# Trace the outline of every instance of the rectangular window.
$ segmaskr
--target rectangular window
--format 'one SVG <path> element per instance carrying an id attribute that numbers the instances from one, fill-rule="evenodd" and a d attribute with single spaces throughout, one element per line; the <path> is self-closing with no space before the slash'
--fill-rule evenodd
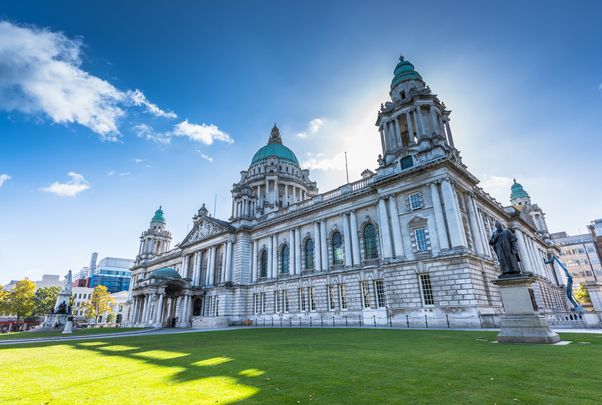
<path id="1" fill-rule="evenodd" d="M 279 291 L 274 291 L 274 313 L 279 313 L 281 308 L 280 307 L 280 297 Z"/>
<path id="2" fill-rule="evenodd" d="M 307 310 L 306 295 L 305 288 L 299 288 L 299 298 L 300 312 L 306 312 Z"/>
<path id="3" fill-rule="evenodd" d="M 434 302 L 432 290 L 430 278 L 430 274 L 419 274 L 420 283 L 424 305 L 434 305 Z"/>
<path id="4" fill-rule="evenodd" d="M 283 293 L 283 298 L 284 302 L 283 309 L 285 313 L 288 313 L 289 311 L 289 303 L 288 294 L 288 290 L 284 290 Z"/>
<path id="5" fill-rule="evenodd" d="M 343 311 L 347 309 L 347 306 L 346 285 L 344 284 L 339 284 L 339 301 L 340 307 Z"/>
<path id="6" fill-rule="evenodd" d="M 385 307 L 386 303 L 385 290 L 384 281 L 382 280 L 376 280 L 374 281 L 376 304 L 377 308 L 380 308 Z"/>
<path id="7" fill-rule="evenodd" d="M 360 287 L 362 299 L 362 304 L 363 308 L 370 308 L 371 305 L 370 300 L 369 284 L 368 281 L 364 281 L 360 283 Z"/>
<path id="8" fill-rule="evenodd" d="M 316 303 L 315 292 L 314 287 L 309 287 L 309 299 L 310 311 L 313 312 L 316 310 Z"/>
<path id="9" fill-rule="evenodd" d="M 261 305 L 261 313 L 264 314 L 265 314 L 266 310 L 266 304 L 265 306 L 266 300 L 266 296 L 264 292 L 263 291 L 260 295 Z"/>
<path id="10" fill-rule="evenodd" d="M 329 310 L 336 310 L 336 293 L 335 286 L 333 285 L 329 285 L 328 288 L 328 294 Z"/>
<path id="11" fill-rule="evenodd" d="M 418 228 L 414 230 L 417 250 L 420 252 L 429 250 L 428 249 L 428 245 L 426 237 L 426 232 L 425 228 Z"/>
<path id="12" fill-rule="evenodd" d="M 217 296 L 213 298 L 215 298 L 215 316 L 219 316 L 219 297 Z"/>
<path id="13" fill-rule="evenodd" d="M 423 206 L 422 198 L 421 193 L 417 192 L 409 195 L 409 198 L 410 208 L 412 211 L 415 210 L 422 208 Z"/>

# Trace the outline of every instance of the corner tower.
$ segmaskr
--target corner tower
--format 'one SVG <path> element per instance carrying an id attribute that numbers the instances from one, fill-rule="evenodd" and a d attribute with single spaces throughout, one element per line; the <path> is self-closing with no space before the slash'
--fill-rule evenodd
<path id="1" fill-rule="evenodd" d="M 254 155 L 248 170 L 242 171 L 240 181 L 232 186 L 232 211 L 231 220 L 250 220 L 299 202 L 316 195 L 318 191 L 316 183 L 309 179 L 309 170 L 301 169 L 298 160 L 293 151 L 284 145 L 278 127 L 274 124 L 269 136 L 268 143 L 257 151 Z"/>
<path id="2" fill-rule="evenodd" d="M 395 164 L 401 165 L 401 169 L 406 169 L 422 162 L 428 161 L 444 155 L 452 154 L 459 160 L 459 155 L 455 147 L 449 123 L 449 116 L 452 111 L 447 110 L 444 104 L 434 95 L 411 63 L 400 56 L 399 61 L 394 71 L 394 77 L 391 83 L 389 94 L 392 100 L 381 105 L 376 123 L 379 129 L 381 137 L 382 154 L 379 160 L 379 166 Z"/>
<path id="3" fill-rule="evenodd" d="M 140 238 L 140 242 L 139 253 L 136 259 L 136 263 L 139 263 L 170 250 L 171 236 L 170 232 L 166 230 L 166 222 L 161 205 L 156 211 L 150 222 L 149 229 L 143 232 Z"/>

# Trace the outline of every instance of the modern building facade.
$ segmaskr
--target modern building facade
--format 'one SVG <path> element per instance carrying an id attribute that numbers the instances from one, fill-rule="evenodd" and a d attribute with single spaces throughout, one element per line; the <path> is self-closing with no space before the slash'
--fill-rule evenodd
<path id="1" fill-rule="evenodd" d="M 559 254 L 547 231 L 544 214 L 517 182 L 512 187 L 511 206 L 504 207 L 478 186 L 478 180 L 463 163 L 451 131 L 449 110 L 425 83 L 412 64 L 401 58 L 395 69 L 388 102 L 382 104 L 376 118 L 382 151 L 375 171 L 365 170 L 360 180 L 321 194 L 309 171 L 301 168 L 295 154 L 284 145 L 279 129 L 274 125 L 266 145 L 257 151 L 232 189 L 232 214 L 227 222 L 210 216 L 204 204 L 193 217 L 193 229 L 173 249 L 163 210 L 159 208 L 140 238 L 140 248 L 132 269 L 130 325 L 166 326 L 175 321 L 177 326 L 207 327 L 277 318 L 290 322 L 329 319 L 338 324 L 349 318 L 372 323 L 406 324 L 410 319 L 439 319 L 442 325 L 450 319 L 454 326 L 493 326 L 503 311 L 499 291 L 492 281 L 500 274 L 495 255 L 488 242 L 497 220 L 516 234 L 523 270 L 538 276 L 532 288 L 539 308 L 544 312 L 567 310 L 563 274 L 543 262 L 549 253 Z"/>
<path id="2" fill-rule="evenodd" d="M 108 291 L 112 293 L 129 290 L 131 275 L 130 268 L 134 265 L 134 260 L 121 258 L 109 257 L 102 258 L 97 264 L 98 253 L 94 252 L 91 256 L 90 265 L 82 268 L 79 272 L 74 275 L 73 286 L 82 287 L 89 287 L 93 288 L 99 285 L 103 285 L 107 287 Z"/>
<path id="3" fill-rule="evenodd" d="M 583 234 L 570 236 L 565 232 L 559 232 L 551 235 L 555 243 L 559 245 L 560 249 L 560 258 L 567 267 L 574 279 L 574 284 L 584 283 L 590 281 L 595 281 L 602 280 L 602 265 L 597 252 L 595 240 L 591 234 Z"/>

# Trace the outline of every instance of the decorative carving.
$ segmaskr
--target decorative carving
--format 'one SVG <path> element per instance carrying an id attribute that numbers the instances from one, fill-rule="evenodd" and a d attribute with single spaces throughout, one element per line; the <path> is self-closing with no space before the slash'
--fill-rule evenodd
<path id="1" fill-rule="evenodd" d="M 188 237 L 185 241 L 186 243 L 190 243 L 205 239 L 211 236 L 224 232 L 224 228 L 220 226 L 212 221 L 205 218 L 201 218 L 197 223 Z"/>

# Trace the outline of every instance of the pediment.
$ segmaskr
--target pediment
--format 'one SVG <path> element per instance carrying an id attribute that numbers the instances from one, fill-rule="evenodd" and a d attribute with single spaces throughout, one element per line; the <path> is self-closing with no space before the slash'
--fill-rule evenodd
<path id="1" fill-rule="evenodd" d="M 208 216 L 202 216 L 195 224 L 192 229 L 184 239 L 180 245 L 181 247 L 205 240 L 218 235 L 230 232 L 233 228 L 228 225 Z"/>

